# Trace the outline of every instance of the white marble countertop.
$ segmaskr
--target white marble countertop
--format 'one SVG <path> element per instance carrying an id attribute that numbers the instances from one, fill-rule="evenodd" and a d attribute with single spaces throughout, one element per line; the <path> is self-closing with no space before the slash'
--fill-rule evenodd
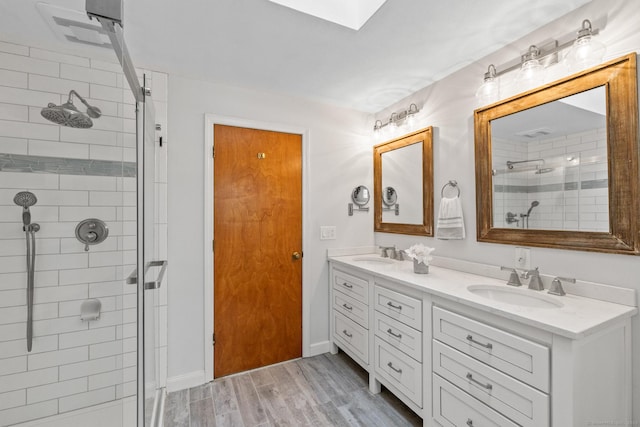
<path id="1" fill-rule="evenodd" d="M 526 285 L 520 288 L 516 288 L 506 285 L 506 281 L 498 279 L 430 265 L 428 274 L 414 274 L 412 262 L 394 260 L 390 263 L 377 262 L 378 254 L 367 255 L 329 256 L 330 261 L 359 270 L 367 274 L 397 282 L 414 289 L 422 291 L 484 311 L 523 323 L 571 339 L 579 339 L 603 329 L 617 321 L 634 316 L 639 310 L 635 307 L 568 294 L 564 296 L 553 296 L 544 291 L 527 290 Z M 532 293 L 547 300 L 559 302 L 562 307 L 541 308 L 527 307 L 494 301 L 468 291 L 469 285 L 490 285 L 504 287 L 507 291 L 527 293 Z"/>

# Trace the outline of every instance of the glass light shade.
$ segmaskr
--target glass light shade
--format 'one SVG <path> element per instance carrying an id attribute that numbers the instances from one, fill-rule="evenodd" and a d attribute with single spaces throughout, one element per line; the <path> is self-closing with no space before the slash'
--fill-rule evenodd
<path id="1" fill-rule="evenodd" d="M 538 59 L 529 59 L 523 63 L 518 73 L 517 80 L 519 89 L 523 91 L 531 89 L 541 85 L 544 81 L 544 68 Z"/>
<path id="2" fill-rule="evenodd" d="M 587 35 L 577 38 L 564 59 L 567 67 L 570 72 L 577 72 L 592 67 L 601 63 L 606 50 L 605 46 L 591 35 Z"/>
<path id="3" fill-rule="evenodd" d="M 499 100 L 500 96 L 499 89 L 499 83 L 495 77 L 487 77 L 482 85 L 478 89 L 475 95 L 479 102 L 481 106 L 490 104 L 495 102 Z"/>

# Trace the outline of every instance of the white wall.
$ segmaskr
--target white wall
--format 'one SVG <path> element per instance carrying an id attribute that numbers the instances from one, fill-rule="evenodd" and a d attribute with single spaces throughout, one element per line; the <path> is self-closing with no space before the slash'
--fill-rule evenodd
<path id="1" fill-rule="evenodd" d="M 352 189 L 360 183 L 372 188 L 372 141 L 368 137 L 372 125 L 367 114 L 327 106 L 284 96 L 222 86 L 170 75 L 169 133 L 168 137 L 169 251 L 170 266 L 168 272 L 172 286 L 169 290 L 169 377 L 175 379 L 181 376 L 198 375 L 204 371 L 204 323 L 213 321 L 204 317 L 204 292 L 203 273 L 204 173 L 204 114 L 208 113 L 247 120 L 276 124 L 308 130 L 310 142 L 308 169 L 309 183 L 309 207 L 304 222 L 310 233 L 305 243 L 304 266 L 311 282 L 304 284 L 311 292 L 309 309 L 311 313 L 310 341 L 312 345 L 328 341 L 328 272 L 326 260 L 326 248 L 333 247 L 371 245 L 373 241 L 373 213 L 355 213 L 351 218 L 347 214 L 347 207 Z M 333 225 L 337 227 L 337 240 L 319 241 L 320 225 Z"/>
<path id="2" fill-rule="evenodd" d="M 495 265 L 512 265 L 514 261 L 514 246 L 476 242 L 473 110 L 478 107 L 474 94 L 488 65 L 492 63 L 498 65 L 509 61 L 525 51 L 529 45 L 554 37 L 562 36 L 579 27 L 584 18 L 591 19 L 595 27 L 601 28 L 600 38 L 607 46 L 605 60 L 640 51 L 640 33 L 637 29 L 640 3 L 634 0 L 597 0 L 538 30 L 519 41 L 456 73 L 420 91 L 377 115 L 378 119 L 385 119 L 392 112 L 405 108 L 412 102 L 421 107 L 416 127 L 436 126 L 434 142 L 435 203 L 437 212 L 440 188 L 450 179 L 458 180 L 465 215 L 466 241 L 439 241 L 434 239 L 384 234 L 376 234 L 376 244 L 397 244 L 402 248 L 419 241 L 437 248 L 433 254 Z M 531 248 L 531 266 L 539 266 L 542 273 L 576 278 L 640 290 L 640 257 L 539 248 Z M 633 319 L 633 360 L 634 414 L 637 423 L 640 419 L 640 315 Z M 560 77 L 559 67 L 554 77 Z"/>

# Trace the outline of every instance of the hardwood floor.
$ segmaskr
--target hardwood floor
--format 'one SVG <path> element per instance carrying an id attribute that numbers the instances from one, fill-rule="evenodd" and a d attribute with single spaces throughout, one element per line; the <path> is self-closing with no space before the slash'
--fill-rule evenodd
<path id="1" fill-rule="evenodd" d="M 376 427 L 407 426 L 422 426 L 422 419 L 386 390 L 375 396 L 368 391 L 368 376 L 362 368 L 341 352 L 337 355 L 326 354 L 309 358 L 296 360 L 246 373 L 219 379 L 202 386 L 169 394 L 166 401 L 164 423 L 165 427 L 264 427 L 289 426 L 293 427 L 356 426 Z"/>

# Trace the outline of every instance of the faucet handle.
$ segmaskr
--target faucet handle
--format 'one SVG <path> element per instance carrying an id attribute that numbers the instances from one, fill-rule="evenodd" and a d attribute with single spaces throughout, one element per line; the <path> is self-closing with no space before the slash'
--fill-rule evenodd
<path id="1" fill-rule="evenodd" d="M 552 282 L 548 292 L 550 294 L 561 296 L 567 295 L 562 286 L 562 281 L 570 282 L 571 283 L 576 283 L 576 278 L 555 277 Z"/>
<path id="2" fill-rule="evenodd" d="M 506 270 L 511 271 L 510 277 L 509 278 L 507 282 L 507 285 L 514 286 L 522 286 L 522 284 L 519 278 L 519 276 L 516 269 L 515 268 L 500 266 L 501 270 Z"/>

